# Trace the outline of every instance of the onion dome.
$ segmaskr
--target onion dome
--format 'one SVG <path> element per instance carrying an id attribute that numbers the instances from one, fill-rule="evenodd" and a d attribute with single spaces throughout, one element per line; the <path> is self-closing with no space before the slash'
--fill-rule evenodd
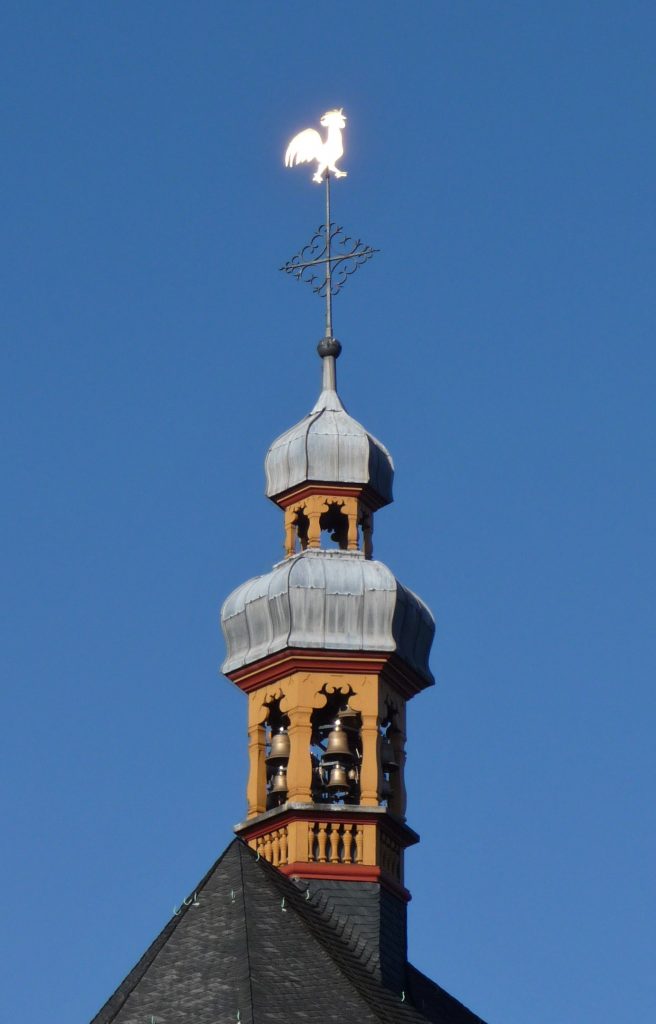
<path id="1" fill-rule="evenodd" d="M 323 357 L 323 388 L 318 400 L 309 415 L 276 439 L 270 447 L 265 458 L 266 495 L 275 501 L 285 494 L 306 483 L 356 485 L 368 493 L 374 507 L 381 507 L 393 501 L 392 488 L 394 469 L 392 458 L 386 448 L 361 425 L 347 413 L 336 391 L 334 357 L 330 355 Z"/>
<path id="2" fill-rule="evenodd" d="M 240 585 L 226 600 L 221 610 L 221 623 L 227 647 L 227 658 L 221 668 L 226 675 L 286 648 L 395 653 L 429 684 L 434 681 L 427 662 L 435 630 L 434 619 L 426 605 L 411 591 L 401 584 L 383 563 L 364 558 L 363 553 L 307 549 L 277 565 L 269 572 Z"/>

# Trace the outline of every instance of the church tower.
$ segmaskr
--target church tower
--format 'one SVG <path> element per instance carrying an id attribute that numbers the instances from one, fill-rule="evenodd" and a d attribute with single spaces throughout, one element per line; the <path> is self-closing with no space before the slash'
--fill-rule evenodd
<path id="1" fill-rule="evenodd" d="M 226 645 L 223 674 L 247 696 L 248 767 L 245 819 L 235 828 L 237 836 L 185 898 L 161 932 L 96 1016 L 91 1024 L 286 1024 L 351 1020 L 364 1024 L 483 1024 L 482 1020 L 408 962 L 404 855 L 420 837 L 407 825 L 405 777 L 406 703 L 434 683 L 428 662 L 435 629 L 431 611 L 374 556 L 374 518 L 392 500 L 393 462 L 385 447 L 345 411 L 336 388 L 336 363 L 342 349 L 332 332 L 332 295 L 375 250 L 345 236 L 330 217 L 330 179 L 347 173 L 335 167 L 342 154 L 343 110 L 332 110 L 320 120 L 328 133 L 325 143 L 313 128 L 299 133 L 287 147 L 287 163 L 319 161 L 314 180 L 326 185 L 326 219 L 309 244 L 283 269 L 313 286 L 326 302 L 326 332 L 317 349 L 322 362 L 322 389 L 310 414 L 275 440 L 265 455 L 266 494 L 280 511 L 284 556 L 269 572 L 239 586 L 224 602 L 220 617 Z"/>
<path id="2" fill-rule="evenodd" d="M 275 440 L 265 456 L 266 494 L 283 512 L 285 558 L 268 573 L 238 587 L 223 604 L 221 620 L 228 652 L 222 672 L 247 695 L 249 760 L 246 819 L 235 831 L 250 847 L 285 874 L 296 878 L 378 883 L 405 902 L 404 850 L 419 839 L 405 821 L 406 801 L 405 780 L 406 702 L 434 682 L 427 662 L 434 634 L 434 621 L 427 607 L 372 555 L 374 516 L 392 501 L 393 462 L 386 448 L 345 411 L 336 389 L 336 360 L 342 348 L 335 339 L 323 339 L 318 348 L 323 370 L 322 390 L 310 414 Z"/>

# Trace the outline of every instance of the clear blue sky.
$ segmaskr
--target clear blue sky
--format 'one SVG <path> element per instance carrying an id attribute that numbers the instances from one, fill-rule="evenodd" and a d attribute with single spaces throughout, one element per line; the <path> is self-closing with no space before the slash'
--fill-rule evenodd
<path id="1" fill-rule="evenodd" d="M 397 465 L 396 503 L 377 518 L 376 554 L 429 603 L 439 622 L 433 665 L 439 684 L 410 708 L 409 821 L 423 841 L 407 855 L 412 959 L 492 1024 L 606 1024 L 654 1018 L 654 345 L 654 4 L 645 2 L 222 3 L 5 1 L 0 17 L 2 254 L 3 706 L 4 817 L 1 1018 L 26 1024 L 85 1022 L 94 1014 L 227 842 L 244 809 L 245 701 L 217 672 L 223 650 L 217 611 L 230 589 L 280 558 L 283 519 L 263 497 L 262 458 L 271 439 L 309 410 L 319 387 L 320 300 L 277 270 L 322 219 L 321 198 L 307 170 L 285 171 L 280 158 L 287 138 L 336 104 L 348 114 L 346 179 L 335 186 L 335 217 L 382 252 L 350 282 L 335 304 L 341 392 L 349 410 L 389 446 Z"/>

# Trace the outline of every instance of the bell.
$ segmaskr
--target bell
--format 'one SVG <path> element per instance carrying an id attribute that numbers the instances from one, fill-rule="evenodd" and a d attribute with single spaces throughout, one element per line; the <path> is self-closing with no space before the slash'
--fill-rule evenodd
<path id="1" fill-rule="evenodd" d="M 358 726 L 358 719 L 359 715 L 358 712 L 353 710 L 347 705 L 344 709 L 339 712 L 339 721 L 343 728 L 349 730 L 356 730 Z"/>
<path id="2" fill-rule="evenodd" d="M 277 734 L 272 735 L 270 751 L 266 758 L 267 761 L 281 761 L 288 760 L 290 753 L 290 742 L 288 734 L 282 727 Z"/>
<path id="3" fill-rule="evenodd" d="M 346 771 L 341 765 L 335 765 L 331 770 L 329 780 L 326 788 L 338 790 L 348 789 L 348 776 Z"/>
<path id="4" fill-rule="evenodd" d="M 382 784 L 380 795 L 382 800 L 389 800 L 392 795 L 392 788 L 388 780 L 384 780 Z"/>
<path id="5" fill-rule="evenodd" d="M 352 758 L 346 733 L 341 728 L 340 720 L 337 719 L 331 732 L 329 733 L 326 750 L 323 756 L 325 759 L 336 758 Z"/>
<path id="6" fill-rule="evenodd" d="M 392 743 L 388 737 L 384 737 L 381 744 L 381 762 L 384 770 L 389 772 L 397 770 L 399 766 L 396 759 Z"/>
<path id="7" fill-rule="evenodd" d="M 286 772 L 282 765 L 278 770 L 273 779 L 271 792 L 274 794 L 283 795 L 287 793 Z"/>

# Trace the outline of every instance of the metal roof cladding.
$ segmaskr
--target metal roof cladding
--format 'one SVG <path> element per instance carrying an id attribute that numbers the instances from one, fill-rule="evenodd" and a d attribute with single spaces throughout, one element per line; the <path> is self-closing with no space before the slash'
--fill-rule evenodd
<path id="1" fill-rule="evenodd" d="M 392 488 L 394 472 L 392 457 L 382 443 L 366 431 L 364 427 L 347 413 L 334 387 L 328 386 L 324 375 L 324 387 L 312 411 L 305 418 L 278 437 L 269 448 L 265 458 L 266 496 L 273 498 L 302 483 L 312 481 L 330 483 L 370 485 L 386 505 L 393 500 Z M 331 362 L 328 356 L 323 364 Z"/>
<path id="2" fill-rule="evenodd" d="M 308 549 L 275 566 L 272 571 L 243 583 L 223 602 L 221 621 L 228 653 L 221 670 L 226 673 L 254 662 L 287 647 L 312 649 L 395 652 L 422 677 L 433 682 L 428 662 L 436 624 L 429 609 L 414 593 L 402 585 L 382 562 L 365 559 L 361 552 L 332 551 Z"/>

